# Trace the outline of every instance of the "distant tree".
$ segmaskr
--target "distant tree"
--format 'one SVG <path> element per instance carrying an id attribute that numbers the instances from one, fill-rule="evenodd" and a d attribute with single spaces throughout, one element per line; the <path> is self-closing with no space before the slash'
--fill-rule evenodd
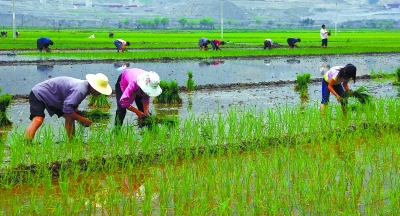
<path id="1" fill-rule="evenodd" d="M 230 25 L 232 25 L 232 21 L 231 20 L 227 20 L 227 24 Z"/>
<path id="2" fill-rule="evenodd" d="M 126 18 L 123 23 L 124 24 L 126 28 L 130 25 L 130 20 L 127 18 Z"/>
<path id="3" fill-rule="evenodd" d="M 122 28 L 123 24 L 122 20 L 121 22 L 120 20 L 118 23 L 118 28 Z"/>
<path id="4" fill-rule="evenodd" d="M 237 27 L 238 26 L 238 22 L 234 22 L 234 26 Z"/>
<path id="5" fill-rule="evenodd" d="M 159 24 L 160 26 L 161 20 L 159 17 L 155 17 L 157 18 L 154 18 L 153 22 L 154 21 L 155 28 L 158 28 Z"/>
<path id="6" fill-rule="evenodd" d="M 267 24 L 270 26 L 274 24 L 274 21 L 270 20 L 266 22 L 268 23 Z"/>
<path id="7" fill-rule="evenodd" d="M 200 21 L 195 19 L 193 20 L 188 20 L 188 21 L 187 25 L 192 29 L 199 25 L 200 25 Z"/>
<path id="8" fill-rule="evenodd" d="M 255 23 L 256 21 L 256 24 L 260 25 L 261 24 L 261 20 L 260 19 L 256 19 Z"/>
<path id="9" fill-rule="evenodd" d="M 208 16 L 205 17 L 200 20 L 200 26 L 204 27 L 205 28 L 213 28 L 214 26 L 214 20 L 212 20 L 212 18 Z"/>
<path id="10" fill-rule="evenodd" d="M 178 22 L 182 27 L 183 28 L 187 25 L 188 21 L 187 18 L 183 17 L 179 19 Z"/>
<path id="11" fill-rule="evenodd" d="M 164 17 L 166 18 L 162 18 L 161 20 L 161 23 L 164 27 L 165 29 L 168 24 L 169 26 L 169 22 L 170 22 L 168 18 Z"/>
<path id="12" fill-rule="evenodd" d="M 300 25 L 304 26 L 313 25 L 315 21 L 315 20 L 309 18 L 305 18 L 307 19 L 304 19 L 300 21 Z"/>

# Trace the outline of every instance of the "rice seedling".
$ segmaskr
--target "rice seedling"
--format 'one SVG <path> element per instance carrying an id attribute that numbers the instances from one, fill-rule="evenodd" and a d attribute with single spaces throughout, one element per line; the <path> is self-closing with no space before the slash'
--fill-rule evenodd
<path id="1" fill-rule="evenodd" d="M 86 118 L 90 119 L 91 121 L 96 122 L 109 121 L 111 117 L 111 116 L 110 112 L 106 112 L 98 108 L 91 110 L 85 110 L 81 111 L 78 113 Z"/>
<path id="2" fill-rule="evenodd" d="M 365 86 L 362 86 L 353 91 L 346 91 L 345 95 L 343 99 L 345 101 L 346 101 L 351 97 L 355 98 L 362 104 L 369 104 L 372 100 L 373 98 L 369 91 Z"/>
<path id="3" fill-rule="evenodd" d="M 396 70 L 395 75 L 396 73 L 397 79 L 397 80 L 393 82 L 393 85 L 398 85 L 399 87 L 400 83 L 400 68 L 399 66 Z"/>
<path id="4" fill-rule="evenodd" d="M 111 108 L 111 104 L 108 100 L 107 96 L 102 94 L 98 95 L 99 96 L 95 96 L 91 94 L 89 96 L 89 100 L 88 105 L 89 107 L 100 108 Z"/>
<path id="5" fill-rule="evenodd" d="M 195 86 L 193 78 L 193 73 L 192 71 L 188 71 L 188 78 L 186 82 L 186 89 L 189 91 L 191 91 L 195 89 Z"/>
<path id="6" fill-rule="evenodd" d="M 169 127 L 173 127 L 178 126 L 180 122 L 178 117 L 162 117 L 151 116 L 140 119 L 138 125 L 141 127 L 146 127 L 150 129 L 152 129 L 159 125 L 163 125 Z"/>
<path id="7" fill-rule="evenodd" d="M 182 100 L 179 95 L 179 91 L 178 82 L 174 80 L 171 80 L 170 82 L 163 80 L 160 81 L 160 86 L 162 90 L 162 93 L 158 96 L 153 99 L 153 102 L 156 103 L 165 103 L 178 104 L 182 103 Z"/>
<path id="8" fill-rule="evenodd" d="M 298 74 L 296 77 L 296 83 L 295 88 L 294 86 L 295 91 L 299 91 L 300 93 L 301 98 L 308 98 L 308 94 L 307 89 L 308 91 L 308 85 L 311 81 L 311 74 L 307 73 L 303 73 L 305 74 Z"/>
<path id="9" fill-rule="evenodd" d="M 11 120 L 9 120 L 7 113 L 7 108 L 11 105 L 12 99 L 12 95 L 10 94 L 4 94 L 0 96 L 0 127 L 7 126 L 13 125 L 12 124 Z M 1 86 L 0 88 L 0 94 L 2 91 Z"/>

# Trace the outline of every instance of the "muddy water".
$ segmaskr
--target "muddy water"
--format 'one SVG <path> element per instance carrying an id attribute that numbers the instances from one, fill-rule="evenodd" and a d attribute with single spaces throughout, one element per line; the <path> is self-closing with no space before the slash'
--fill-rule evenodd
<path id="1" fill-rule="evenodd" d="M 343 65 L 350 62 L 358 67 L 357 75 L 361 75 L 370 74 L 372 70 L 377 71 L 381 70 L 385 72 L 394 72 L 400 63 L 399 55 L 389 54 L 384 55 L 367 55 L 308 57 L 280 57 L 263 59 L 243 60 L 234 60 L 184 61 L 163 63 L 157 62 L 132 63 L 130 67 L 136 67 L 151 71 L 155 71 L 160 75 L 161 79 L 168 80 L 176 80 L 179 86 L 185 86 L 188 70 L 193 71 L 195 84 L 200 85 L 263 82 L 286 80 L 295 80 L 297 74 L 306 73 L 310 73 L 314 79 L 321 76 L 321 66 L 329 66 Z M 28 94 L 33 86 L 38 83 L 52 77 L 63 76 L 69 76 L 77 78 L 84 79 L 87 73 L 102 73 L 108 76 L 112 87 L 114 88 L 114 84 L 122 71 L 115 69 L 119 67 L 113 63 L 73 64 L 55 65 L 45 61 L 40 61 L 36 64 L 12 66 L 2 66 L 0 69 L 0 85 L 3 89 L 3 93 L 20 94 Z"/>

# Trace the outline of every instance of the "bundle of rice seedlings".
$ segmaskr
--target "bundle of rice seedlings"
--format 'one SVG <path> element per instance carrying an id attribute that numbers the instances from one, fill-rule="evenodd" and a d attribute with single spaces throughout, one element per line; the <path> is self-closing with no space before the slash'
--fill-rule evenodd
<path id="1" fill-rule="evenodd" d="M 178 104 L 182 103 L 182 100 L 179 95 L 179 89 L 177 81 L 173 80 L 170 81 L 170 82 L 162 80 L 160 82 L 160 86 L 162 90 L 162 92 L 159 96 L 155 97 L 153 102 L 156 103 L 163 103 Z"/>
<path id="2" fill-rule="evenodd" d="M 92 110 L 84 110 L 79 112 L 78 114 L 82 115 L 84 117 L 89 119 L 94 122 L 110 121 L 111 116 L 110 112 L 105 112 L 100 109 L 94 109 Z"/>
<path id="3" fill-rule="evenodd" d="M 7 114 L 6 113 L 7 108 L 9 107 L 12 101 L 12 95 L 10 94 L 5 94 L 0 96 L 0 126 L 8 126 L 12 125 L 12 123 L 9 119 Z M 2 90 L 0 87 L 0 94 Z"/>
<path id="4" fill-rule="evenodd" d="M 303 74 L 298 74 L 296 77 L 296 83 L 295 88 L 294 86 L 295 91 L 299 91 L 301 96 L 301 98 L 308 98 L 308 94 L 307 89 L 308 91 L 308 85 L 311 81 L 311 74 L 307 73 Z"/>
<path id="5" fill-rule="evenodd" d="M 393 85 L 398 85 L 399 87 L 400 83 L 400 67 L 398 67 L 395 74 L 396 74 L 397 78 L 397 81 L 395 81 L 394 80 Z"/>
<path id="6" fill-rule="evenodd" d="M 89 96 L 89 101 L 88 105 L 89 107 L 102 108 L 111 108 L 111 104 L 108 100 L 107 96 L 102 94 L 101 94 L 97 96 L 93 96 L 91 93 Z"/>
<path id="7" fill-rule="evenodd" d="M 192 77 L 193 79 L 193 73 L 192 71 L 188 71 L 188 80 L 186 82 L 186 89 L 189 91 L 191 91 L 195 89 L 194 79 L 193 81 Z"/>
<path id="8" fill-rule="evenodd" d="M 372 96 L 369 91 L 365 86 L 362 86 L 353 91 L 347 91 L 345 94 L 344 98 L 343 98 L 346 103 L 348 99 L 350 97 L 356 98 L 361 104 L 363 104 L 370 103 L 373 97 Z"/>
<path id="9" fill-rule="evenodd" d="M 176 117 L 162 117 L 150 116 L 140 119 L 139 119 L 138 123 L 139 127 L 146 127 L 150 129 L 154 129 L 153 125 L 154 126 L 159 125 L 163 125 L 169 127 L 173 127 L 179 125 L 179 119 Z"/>

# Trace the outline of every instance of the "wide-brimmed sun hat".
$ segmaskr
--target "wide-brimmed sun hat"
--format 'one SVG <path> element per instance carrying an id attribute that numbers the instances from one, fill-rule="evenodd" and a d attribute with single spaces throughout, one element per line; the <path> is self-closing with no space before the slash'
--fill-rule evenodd
<path id="1" fill-rule="evenodd" d="M 159 87 L 160 82 L 160 78 L 158 74 L 155 72 L 151 71 L 149 72 L 145 72 L 138 75 L 137 79 L 137 83 L 144 93 L 146 93 L 148 96 L 153 97 L 159 96 L 162 92 L 162 90 L 160 86 Z"/>
<path id="2" fill-rule="evenodd" d="M 88 74 L 87 73 L 86 78 L 89 83 L 94 89 L 100 93 L 105 95 L 109 95 L 112 93 L 112 89 L 108 82 L 108 78 L 103 74 L 102 73 L 98 73 L 96 74 Z"/>

